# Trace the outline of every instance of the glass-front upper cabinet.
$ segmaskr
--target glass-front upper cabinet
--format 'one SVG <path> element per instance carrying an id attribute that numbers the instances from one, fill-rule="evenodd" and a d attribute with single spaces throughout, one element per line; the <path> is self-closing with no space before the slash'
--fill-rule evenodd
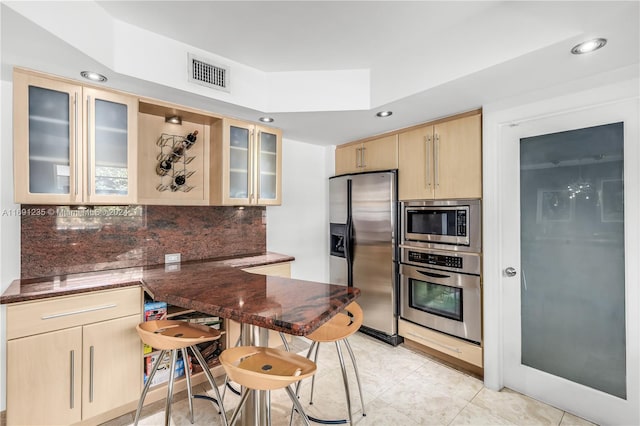
<path id="1" fill-rule="evenodd" d="M 214 204 L 231 205 L 279 205 L 281 201 L 281 131 L 226 118 L 224 121 L 221 150 L 222 166 L 220 183 L 222 187 L 219 193 L 222 197 L 213 199 Z"/>
<path id="2" fill-rule="evenodd" d="M 257 126 L 257 162 L 256 178 L 258 186 L 258 204 L 263 205 L 277 205 L 281 204 L 281 158 L 281 132 L 278 130 Z"/>
<path id="3" fill-rule="evenodd" d="M 92 203 L 135 203 L 137 183 L 136 176 L 137 153 L 135 139 L 137 132 L 137 99 L 128 96 L 86 87 L 83 92 L 84 97 L 86 132 L 87 182 L 87 189 L 88 201 Z"/>
<path id="4" fill-rule="evenodd" d="M 82 86 L 50 80 L 32 75 L 15 72 L 13 81 L 14 89 L 14 196 L 16 203 L 74 203 L 77 194 L 82 191 L 79 179 L 83 169 L 77 168 L 73 160 L 80 152 L 79 142 L 82 129 L 79 120 L 78 106 L 82 95 Z"/>
<path id="5" fill-rule="evenodd" d="M 250 128 L 240 124 L 229 125 L 229 168 L 228 172 L 229 186 L 229 198 L 240 200 L 249 200 L 250 196 L 250 179 L 251 157 L 250 151 L 252 130 Z"/>
<path id="6" fill-rule="evenodd" d="M 59 80 L 28 71 L 16 70 L 14 74 L 14 162 L 15 202 L 22 204 L 120 204 L 136 202 L 136 185 L 135 174 L 132 170 L 136 163 L 137 102 L 134 98 L 107 91 L 85 87 L 65 80 Z"/>

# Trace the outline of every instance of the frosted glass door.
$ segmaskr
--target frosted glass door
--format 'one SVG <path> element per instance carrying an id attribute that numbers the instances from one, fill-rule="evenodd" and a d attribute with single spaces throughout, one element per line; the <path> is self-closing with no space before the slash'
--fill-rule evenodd
<path id="1" fill-rule="evenodd" d="M 29 86 L 28 90 L 29 180 L 29 192 L 36 194 L 70 194 L 70 175 L 71 119 L 70 107 L 71 101 L 69 93 L 36 86 Z"/>
<path id="2" fill-rule="evenodd" d="M 94 176 L 95 194 L 100 195 L 128 195 L 129 190 L 128 177 L 128 105 L 97 99 L 94 104 L 95 108 L 95 130 L 94 134 L 95 166 Z"/>
<path id="3" fill-rule="evenodd" d="M 520 139 L 521 311 L 521 364 L 623 399 L 627 398 L 625 320 L 625 278 L 623 144 L 624 127 L 622 122 Z"/>
<path id="4" fill-rule="evenodd" d="M 259 198 L 262 200 L 275 200 L 277 196 L 277 174 L 278 144 L 277 135 L 262 131 L 260 132 L 259 149 Z"/>
<path id="5" fill-rule="evenodd" d="M 250 130 L 246 128 L 234 126 L 229 127 L 230 136 L 229 159 L 229 198 L 238 199 L 249 199 L 249 194 L 250 160 L 251 159 L 250 150 Z"/>

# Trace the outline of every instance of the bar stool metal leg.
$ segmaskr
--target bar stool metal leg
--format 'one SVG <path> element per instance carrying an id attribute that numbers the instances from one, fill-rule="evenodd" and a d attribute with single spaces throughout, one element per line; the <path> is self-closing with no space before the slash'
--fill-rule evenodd
<path id="1" fill-rule="evenodd" d="M 161 350 L 160 354 L 158 359 L 153 367 L 151 372 L 144 387 L 139 401 L 134 420 L 134 425 L 137 426 L 143 405 L 145 399 L 151 384 L 152 380 L 155 375 L 162 360 L 167 352 L 166 350 Z"/>
<path id="2" fill-rule="evenodd" d="M 234 425 L 237 418 L 249 395 L 249 392 L 252 392 L 252 390 L 247 388 L 245 388 L 242 392 L 240 401 L 239 401 L 238 405 L 234 411 L 231 418 L 229 422 L 229 426 L 233 426 Z"/>
<path id="3" fill-rule="evenodd" d="M 193 400 L 191 381 L 191 377 L 189 365 L 188 360 L 188 354 L 186 348 L 182 348 L 181 351 L 183 359 L 185 371 L 185 376 L 187 384 L 188 402 L 189 406 L 190 418 L 191 425 L 194 423 Z"/>
<path id="4" fill-rule="evenodd" d="M 340 363 L 341 367 L 344 384 L 347 403 L 347 407 L 350 425 L 353 425 L 353 422 L 351 408 L 351 403 L 350 394 L 347 375 L 345 364 L 341 349 L 338 340 L 335 343 Z"/>
<path id="5" fill-rule="evenodd" d="M 318 355 L 320 344 L 319 342 L 313 342 L 309 352 L 308 355 L 310 354 L 311 350 L 315 347 L 314 363 L 318 364 L 317 363 L 318 359 Z M 315 374 L 312 378 L 311 388 L 310 395 L 310 400 L 309 404 L 313 406 L 313 400 L 315 381 Z"/>
<path id="6" fill-rule="evenodd" d="M 177 360 L 177 350 L 175 349 L 171 351 L 171 364 L 169 376 L 169 382 L 167 390 L 167 395 L 165 409 L 165 426 L 169 426 L 170 423 L 173 394 L 173 387 L 175 379 L 175 371 Z"/>
<path id="7" fill-rule="evenodd" d="M 295 408 L 301 416 L 306 426 L 310 426 L 310 421 L 308 417 L 304 411 L 300 403 L 298 398 L 291 389 L 290 386 L 288 386 L 284 388 L 292 401 Z M 291 423 L 293 416 L 293 409 L 292 412 L 290 422 Z"/>
<path id="8" fill-rule="evenodd" d="M 211 372 L 207 366 L 207 362 L 201 353 L 195 345 L 189 347 L 202 367 L 205 374 L 215 394 L 218 401 L 219 413 L 221 414 L 224 426 L 228 426 L 226 414 L 224 410 L 223 405 L 222 399 L 214 378 Z"/>
<path id="9" fill-rule="evenodd" d="M 349 342 L 348 339 L 343 339 L 350 356 L 354 370 L 357 382 L 359 394 L 361 401 L 362 411 L 362 415 L 366 417 L 365 406 L 363 396 L 361 383 L 358 369 L 355 357 Z"/>

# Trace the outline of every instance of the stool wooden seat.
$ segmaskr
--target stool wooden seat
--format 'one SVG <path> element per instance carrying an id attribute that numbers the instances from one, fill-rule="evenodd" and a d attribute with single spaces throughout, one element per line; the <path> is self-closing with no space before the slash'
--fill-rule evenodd
<path id="1" fill-rule="evenodd" d="M 284 388 L 307 425 L 309 421 L 292 390 L 289 386 L 316 373 L 316 364 L 308 359 L 296 354 L 274 348 L 250 346 L 239 346 L 224 350 L 219 358 L 222 365 L 230 379 L 244 387 L 240 401 L 231 418 L 230 425 L 234 424 L 248 396 L 250 391 L 261 390 L 269 391 Z"/>
<path id="2" fill-rule="evenodd" d="M 331 342 L 335 342 L 337 352 L 341 367 L 346 397 L 350 425 L 353 424 L 351 405 L 351 400 L 345 364 L 340 346 L 341 341 L 347 349 L 351 359 L 357 381 L 363 415 L 366 416 L 360 379 L 356 362 L 355 357 L 347 338 L 359 330 L 363 322 L 363 313 L 362 309 L 356 302 L 352 302 L 347 307 L 313 332 L 306 336 L 312 343 L 306 357 L 310 359 L 315 348 L 315 353 L 314 362 L 317 362 L 320 343 Z M 310 400 L 310 404 L 313 404 L 313 396 L 315 377 L 313 377 L 312 382 Z M 296 396 L 299 390 L 299 385 L 296 390 Z"/>
<path id="3" fill-rule="evenodd" d="M 169 425 L 171 414 L 171 405 L 173 396 L 174 374 L 179 349 L 182 353 L 185 364 L 185 374 L 187 385 L 191 423 L 194 424 L 193 411 L 193 398 L 191 386 L 191 380 L 188 363 L 188 349 L 190 349 L 202 367 L 203 371 L 216 395 L 218 406 L 224 425 L 227 425 L 226 415 L 218 388 L 205 359 L 196 345 L 217 340 L 222 336 L 219 331 L 210 327 L 203 325 L 174 320 L 155 320 L 137 324 L 136 329 L 143 343 L 161 351 L 155 364 L 148 378 L 140 398 L 133 423 L 137 425 L 144 401 L 154 376 L 168 351 L 171 351 L 171 363 L 165 410 L 165 426 Z"/>

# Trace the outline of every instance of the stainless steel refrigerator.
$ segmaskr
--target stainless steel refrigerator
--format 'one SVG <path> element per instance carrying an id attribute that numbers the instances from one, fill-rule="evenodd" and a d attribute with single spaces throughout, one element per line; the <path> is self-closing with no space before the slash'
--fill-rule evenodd
<path id="1" fill-rule="evenodd" d="M 395 171 L 387 171 L 337 176 L 330 179 L 330 283 L 359 287 L 362 295 L 357 300 L 364 310 L 364 321 L 362 331 L 396 346 L 402 340 L 397 334 L 398 290 L 397 241 L 398 236 L 397 203 L 397 183 Z"/>

